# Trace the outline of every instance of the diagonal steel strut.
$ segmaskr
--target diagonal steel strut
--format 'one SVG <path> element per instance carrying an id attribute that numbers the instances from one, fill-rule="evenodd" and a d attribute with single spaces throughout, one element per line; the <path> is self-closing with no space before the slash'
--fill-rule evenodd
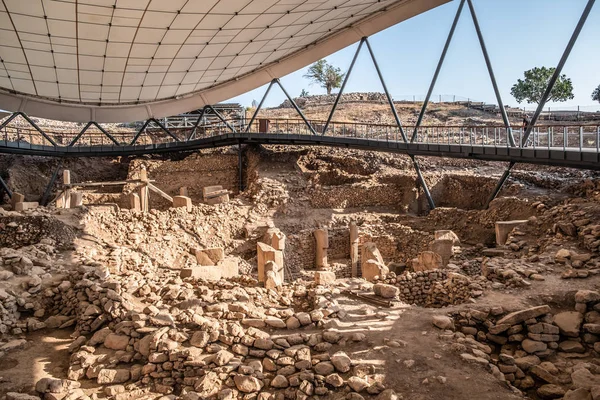
<path id="1" fill-rule="evenodd" d="M 461 0 L 455 17 L 443 50 L 435 72 L 429 88 L 425 99 L 420 112 L 411 138 L 411 143 L 415 141 L 417 137 L 418 130 L 422 122 L 423 118 L 434 88 L 438 78 L 455 31 L 458 22 L 462 13 L 463 8 L 466 0 Z"/>
<path id="2" fill-rule="evenodd" d="M 497 83 L 490 58 L 489 57 L 483 36 L 480 27 L 476 13 L 473 5 L 472 0 L 467 0 L 470 11 L 480 44 L 493 87 L 500 111 L 507 132 L 510 145 L 513 147 L 515 146 L 515 141 L 512 133 L 512 129 L 502 99 Z"/>
<path id="3" fill-rule="evenodd" d="M 550 80 L 545 92 L 542 97 L 534 114 L 523 136 L 521 146 L 525 147 L 528 139 L 535 126 L 540 115 L 546 103 L 550 97 L 553 88 L 560 75 L 565 64 L 569 57 L 571 52 L 592 9 L 595 3 L 595 0 L 588 0 L 587 4 L 567 46 L 557 66 L 553 75 Z"/>
<path id="4" fill-rule="evenodd" d="M 359 43 L 357 50 L 353 58 L 349 68 L 345 76 L 344 80 L 336 98 L 333 106 L 326 123 L 323 129 L 322 135 L 325 134 L 331 121 L 335 111 L 341 98 L 343 92 L 354 67 L 356 61 L 364 43 L 366 39 L 363 37 Z"/>

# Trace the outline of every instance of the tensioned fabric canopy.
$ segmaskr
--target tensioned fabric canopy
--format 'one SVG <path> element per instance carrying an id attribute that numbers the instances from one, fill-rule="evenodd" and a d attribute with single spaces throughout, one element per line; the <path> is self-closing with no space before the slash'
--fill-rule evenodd
<path id="1" fill-rule="evenodd" d="M 0 0 L 0 108 L 9 111 L 22 111 L 32 116 L 71 121 L 120 122 L 175 115 L 234 97 L 301 68 L 356 41 L 451 0 Z"/>

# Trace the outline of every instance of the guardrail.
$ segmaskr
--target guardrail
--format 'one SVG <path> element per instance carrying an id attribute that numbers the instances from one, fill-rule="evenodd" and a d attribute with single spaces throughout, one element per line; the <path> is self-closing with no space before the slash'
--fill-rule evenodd
<path id="1" fill-rule="evenodd" d="M 301 135 L 314 136 L 313 131 L 318 135 L 375 140 L 391 142 L 403 142 L 401 131 L 398 125 L 332 121 L 324 133 L 326 121 L 309 120 L 310 128 L 302 119 L 257 119 L 250 125 L 246 125 L 238 119 L 230 119 L 189 128 L 167 128 L 156 123 L 145 124 L 145 128 L 137 131 L 104 132 L 94 127 L 89 127 L 84 131 L 44 130 L 45 136 L 36 128 L 4 126 L 0 131 L 0 146 L 24 144 L 49 145 L 48 137 L 55 142 L 57 147 L 100 146 L 104 147 L 143 146 L 167 143 L 184 142 L 231 133 L 256 133 Z M 522 144 L 523 129 L 511 130 L 518 148 L 559 148 L 576 151 L 580 150 L 600 152 L 600 125 L 582 125 L 552 126 L 535 126 L 526 144 Z M 508 130 L 502 126 L 464 125 L 466 126 L 422 126 L 417 129 L 413 142 L 417 144 L 461 145 L 475 145 L 499 147 L 510 147 Z M 414 126 L 402 127 L 409 141 L 414 131 Z"/>

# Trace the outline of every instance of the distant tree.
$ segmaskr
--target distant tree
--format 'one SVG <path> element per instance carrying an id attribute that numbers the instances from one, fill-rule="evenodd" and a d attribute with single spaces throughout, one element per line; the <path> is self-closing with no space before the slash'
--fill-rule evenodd
<path id="1" fill-rule="evenodd" d="M 600 103 L 600 85 L 593 91 L 592 96 L 592 100 L 597 101 Z"/>
<path id="2" fill-rule="evenodd" d="M 310 66 L 307 73 L 303 77 L 310 79 L 312 83 L 319 84 L 322 88 L 326 89 L 328 95 L 330 95 L 332 90 L 333 89 L 341 87 L 345 74 L 341 72 L 340 68 L 335 67 L 327 62 L 326 60 L 322 59 Z"/>
<path id="3" fill-rule="evenodd" d="M 525 101 L 529 103 L 534 103 L 539 104 L 551 78 L 555 71 L 555 68 L 537 67 L 524 72 L 524 80 L 518 79 L 517 83 L 511 88 L 511 93 L 518 103 Z M 572 80 L 563 74 L 558 79 L 553 87 L 548 101 L 553 102 L 562 102 L 574 98 Z"/>
<path id="4" fill-rule="evenodd" d="M 257 108 L 258 106 L 258 102 L 256 100 L 252 100 L 251 107 L 253 108 Z"/>
<path id="5" fill-rule="evenodd" d="M 304 89 L 303 88 L 299 96 L 300 97 L 307 97 L 309 96 L 309 92 Z"/>

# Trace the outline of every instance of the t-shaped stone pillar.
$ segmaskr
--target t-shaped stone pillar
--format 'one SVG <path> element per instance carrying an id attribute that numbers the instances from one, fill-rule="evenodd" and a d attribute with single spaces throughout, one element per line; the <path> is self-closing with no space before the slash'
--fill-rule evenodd
<path id="1" fill-rule="evenodd" d="M 277 268 L 270 267 L 271 270 L 275 269 L 275 273 L 280 282 L 284 282 L 284 267 L 283 252 L 279 250 L 274 249 L 273 247 L 261 242 L 257 242 L 257 254 L 258 278 L 259 282 L 266 282 L 266 274 L 267 270 L 265 266 L 266 266 L 267 262 L 271 261 L 276 264 Z"/>
<path id="2" fill-rule="evenodd" d="M 314 230 L 314 234 L 316 242 L 316 268 L 319 270 L 325 270 L 328 266 L 327 258 L 328 240 L 328 233 L 326 228 Z"/>
<path id="3" fill-rule="evenodd" d="M 351 222 L 349 227 L 350 239 L 350 247 L 351 269 L 351 277 L 358 277 L 358 267 L 359 245 L 359 236 L 358 227 L 355 222 Z"/>

